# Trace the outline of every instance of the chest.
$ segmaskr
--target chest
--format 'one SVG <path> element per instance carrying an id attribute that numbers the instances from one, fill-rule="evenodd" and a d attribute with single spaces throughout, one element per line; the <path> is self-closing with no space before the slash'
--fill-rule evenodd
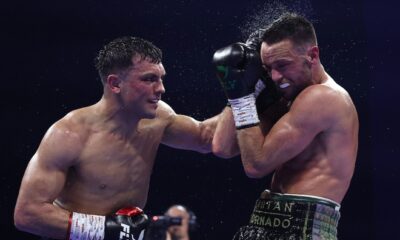
<path id="1" fill-rule="evenodd" d="M 80 182 L 102 186 L 111 186 L 118 187 L 122 183 L 136 183 L 134 185 L 147 182 L 154 164 L 154 160 L 161 140 L 162 130 L 153 126 L 149 127 L 144 126 L 138 129 L 138 131 L 128 137 L 118 134 L 110 132 L 98 132 L 91 134 L 87 140 L 74 169 L 74 173 Z"/>

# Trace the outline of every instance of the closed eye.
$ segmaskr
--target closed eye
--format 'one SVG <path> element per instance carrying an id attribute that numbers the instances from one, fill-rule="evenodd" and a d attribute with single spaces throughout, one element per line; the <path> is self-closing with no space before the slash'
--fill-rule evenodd
<path id="1" fill-rule="evenodd" d="M 158 75 L 154 74 L 146 74 L 142 76 L 141 76 L 140 80 L 148 82 L 153 82 L 162 81 L 161 77 L 160 79 Z"/>
<path id="2" fill-rule="evenodd" d="M 286 70 L 284 69 L 290 64 L 288 63 L 280 63 L 275 66 L 278 71 Z"/>

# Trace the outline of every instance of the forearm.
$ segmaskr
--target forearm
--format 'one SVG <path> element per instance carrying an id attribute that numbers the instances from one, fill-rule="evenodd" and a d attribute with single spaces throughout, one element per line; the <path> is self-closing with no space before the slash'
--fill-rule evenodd
<path id="1" fill-rule="evenodd" d="M 139 207 L 130 207 L 119 209 L 116 213 L 105 216 L 81 213 L 77 212 L 69 212 L 51 204 L 39 205 L 32 204 L 23 210 L 16 208 L 15 216 L 16 226 L 21 230 L 32 233 L 37 235 L 54 239 L 102 239 L 106 240 L 121 239 L 142 239 L 144 235 L 144 230 L 148 223 L 148 218 Z"/>
<path id="2" fill-rule="evenodd" d="M 215 116 L 210 118 L 203 121 L 199 123 L 199 133 L 194 135 L 198 138 L 196 145 L 195 143 L 194 145 L 198 147 L 196 147 L 196 151 L 203 153 L 208 153 L 212 152 L 212 147 L 213 139 L 217 125 L 219 117 L 219 115 Z"/>
<path id="3" fill-rule="evenodd" d="M 218 122 L 213 139 L 212 144 L 212 150 L 215 155 L 224 158 L 230 158 L 239 154 L 239 148 L 236 135 L 236 130 L 232 112 L 230 107 L 226 107 L 223 111 L 219 116 Z"/>
<path id="4" fill-rule="evenodd" d="M 254 127 L 242 129 L 237 131 L 238 139 L 241 155 L 241 159 L 246 173 L 249 177 L 256 178 L 260 178 L 265 176 L 273 171 L 276 167 L 273 160 L 271 162 L 272 155 L 272 151 L 266 151 L 264 143 L 265 137 L 260 128 L 260 126 L 254 126 Z"/>
<path id="5" fill-rule="evenodd" d="M 24 206 L 18 204 L 15 210 L 14 217 L 15 225 L 19 230 L 28 232 L 37 235 L 51 238 L 56 239 L 66 239 L 68 232 L 70 212 L 60 208 L 50 203 L 34 204 L 31 203 Z"/>

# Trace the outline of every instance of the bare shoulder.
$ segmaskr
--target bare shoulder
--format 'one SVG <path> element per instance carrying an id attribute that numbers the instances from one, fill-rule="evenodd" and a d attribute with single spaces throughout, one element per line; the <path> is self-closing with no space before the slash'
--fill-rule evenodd
<path id="1" fill-rule="evenodd" d="M 46 161 L 50 162 L 55 161 L 60 162 L 68 162 L 77 159 L 82 149 L 89 134 L 89 130 L 87 126 L 87 117 L 89 109 L 79 109 L 71 112 L 53 124 L 47 131 L 39 147 L 38 152 L 41 161 Z M 63 159 L 66 161 L 59 161 Z"/>
<path id="2" fill-rule="evenodd" d="M 163 101 L 159 101 L 157 111 L 157 118 L 162 119 L 160 120 L 165 120 L 169 121 L 173 119 L 174 116 L 176 116 L 176 114 L 175 112 L 170 105 Z"/>
<path id="3" fill-rule="evenodd" d="M 63 136 L 76 141 L 84 141 L 87 136 L 88 132 L 90 131 L 90 127 L 91 117 L 89 117 L 93 111 L 91 107 L 85 107 L 87 108 L 82 108 L 74 110 L 70 112 L 65 116 L 55 123 L 50 129 L 54 128 L 54 131 L 56 131 L 61 135 L 65 135 Z"/>
<path id="4" fill-rule="evenodd" d="M 300 93 L 292 104 L 292 108 L 296 109 L 297 108 L 303 109 L 304 108 L 311 108 L 317 111 L 321 114 L 325 112 L 329 113 L 334 112 L 338 113 L 341 112 L 345 112 L 350 109 L 354 107 L 353 103 L 349 95 L 346 90 L 337 84 L 333 83 L 328 85 L 324 84 L 318 84 L 310 86 L 305 89 Z"/>
<path id="5" fill-rule="evenodd" d="M 294 101 L 289 111 L 291 118 L 295 124 L 301 127 L 307 126 L 311 128 L 316 127 L 321 131 L 335 128 L 342 125 L 345 120 L 351 118 L 357 119 L 355 108 L 348 93 L 341 87 L 333 81 L 328 84 L 317 84 L 308 87 L 301 92 Z"/>

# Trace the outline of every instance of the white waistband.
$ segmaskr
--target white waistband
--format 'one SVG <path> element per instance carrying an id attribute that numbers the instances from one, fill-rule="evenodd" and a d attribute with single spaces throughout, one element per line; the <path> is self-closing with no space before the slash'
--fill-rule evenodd
<path id="1" fill-rule="evenodd" d="M 286 196 L 290 196 L 303 197 L 307 197 L 321 200 L 329 202 L 335 205 L 335 210 L 339 211 L 341 206 L 340 204 L 335 201 L 332 200 L 327 198 L 311 195 L 301 194 L 294 194 L 282 193 L 278 193 L 272 192 L 270 193 L 277 194 L 278 194 Z M 264 190 L 267 191 L 271 191 L 269 190 Z"/>

